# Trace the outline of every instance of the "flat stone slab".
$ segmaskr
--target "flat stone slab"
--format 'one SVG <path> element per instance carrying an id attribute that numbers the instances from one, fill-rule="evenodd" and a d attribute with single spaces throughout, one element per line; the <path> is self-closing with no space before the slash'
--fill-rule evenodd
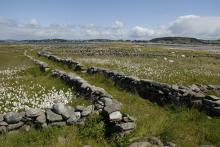
<path id="1" fill-rule="evenodd" d="M 120 111 L 114 111 L 116 112 L 111 112 L 113 113 L 109 114 L 109 117 L 110 121 L 118 121 L 122 120 L 122 115 Z"/>
<path id="2" fill-rule="evenodd" d="M 62 116 L 53 112 L 49 109 L 46 111 L 46 116 L 47 120 L 51 122 L 62 121 L 63 120 Z"/>
<path id="3" fill-rule="evenodd" d="M 28 117 L 32 117 L 30 118 L 39 116 L 43 113 L 44 113 L 41 109 L 35 108 L 36 109 L 32 108 L 28 110 L 25 112 L 25 115 Z"/>
<path id="4" fill-rule="evenodd" d="M 125 131 L 134 129 L 136 126 L 134 122 L 128 122 L 126 123 L 116 124 L 116 126 L 120 127 L 121 130 Z"/>
<path id="5" fill-rule="evenodd" d="M 9 130 L 14 130 L 19 128 L 25 124 L 23 122 L 19 122 L 15 124 L 9 124 L 7 127 L 8 130 L 11 131 Z"/>
<path id="6" fill-rule="evenodd" d="M 120 104 L 116 103 L 113 103 L 109 105 L 104 107 L 104 111 L 108 113 L 109 114 L 116 111 L 120 111 L 121 107 Z"/>

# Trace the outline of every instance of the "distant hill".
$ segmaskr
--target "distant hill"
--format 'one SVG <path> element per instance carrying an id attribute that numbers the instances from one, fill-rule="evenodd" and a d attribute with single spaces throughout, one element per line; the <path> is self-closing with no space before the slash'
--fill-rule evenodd
<path id="1" fill-rule="evenodd" d="M 93 43 L 112 42 L 125 42 L 144 43 L 153 43 L 172 44 L 189 44 L 193 45 L 210 44 L 216 44 L 220 45 L 220 39 L 218 40 L 204 40 L 195 38 L 185 37 L 163 37 L 161 38 L 157 38 L 150 40 L 119 40 L 103 39 L 99 39 L 81 40 L 75 40 L 57 39 L 51 39 L 33 40 L 23 40 L 17 41 L 19 40 L 0 40 L 0 44 L 14 44 L 12 43 L 37 44 L 58 44 L 60 43 L 65 44 L 89 43 Z"/>
<path id="2" fill-rule="evenodd" d="M 164 37 L 160 38 L 156 38 L 149 41 L 149 42 L 154 43 L 158 43 L 173 44 L 220 44 L 220 40 L 204 40 L 195 38 L 185 37 Z"/>

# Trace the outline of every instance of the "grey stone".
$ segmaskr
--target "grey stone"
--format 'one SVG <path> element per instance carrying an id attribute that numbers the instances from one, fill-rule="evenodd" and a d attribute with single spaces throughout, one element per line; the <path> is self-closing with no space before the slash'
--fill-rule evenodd
<path id="1" fill-rule="evenodd" d="M 0 126 L 7 126 L 9 124 L 4 121 L 1 121 L 0 124 Z"/>
<path id="2" fill-rule="evenodd" d="M 45 113 L 43 113 L 37 117 L 35 121 L 37 123 L 42 124 L 46 123 L 46 117 Z"/>
<path id="3" fill-rule="evenodd" d="M 133 130 L 136 126 L 134 122 L 126 122 L 128 123 L 124 123 L 116 124 L 116 126 L 120 128 L 121 131 Z"/>
<path id="4" fill-rule="evenodd" d="M 120 104 L 116 103 L 114 103 L 110 105 L 104 107 L 104 111 L 108 113 L 109 114 L 116 111 L 119 111 L 121 108 Z"/>
<path id="5" fill-rule="evenodd" d="M 105 97 L 104 97 L 99 100 L 103 102 L 105 106 L 111 105 L 113 103 L 111 98 Z"/>
<path id="6" fill-rule="evenodd" d="M 58 114 L 63 115 L 61 114 L 66 113 L 67 109 L 64 104 L 60 103 L 56 103 L 58 104 L 54 104 L 53 107 L 53 111 Z"/>
<path id="7" fill-rule="evenodd" d="M 110 113 L 109 116 L 110 121 L 118 121 L 122 120 L 122 115 L 120 111 L 117 111 Z"/>
<path id="8" fill-rule="evenodd" d="M 25 124 L 23 122 L 19 122 L 15 124 L 9 124 L 7 127 L 8 130 L 11 131 L 9 130 L 14 130 L 19 128 Z"/>
<path id="9" fill-rule="evenodd" d="M 46 111 L 46 116 L 48 121 L 52 122 L 61 121 L 63 120 L 62 116 L 53 112 L 49 109 Z"/>
<path id="10" fill-rule="evenodd" d="M 0 134 L 6 133 L 7 131 L 7 130 L 6 126 L 0 126 Z"/>
<path id="11" fill-rule="evenodd" d="M 200 89 L 197 85 L 193 84 L 190 88 L 191 90 L 195 92 L 199 92 L 200 90 Z"/>
<path id="12" fill-rule="evenodd" d="M 26 116 L 28 117 L 32 117 L 30 118 L 35 117 L 36 117 L 42 114 L 43 113 L 45 113 L 40 109 L 36 108 L 32 108 L 26 111 Z"/>
<path id="13" fill-rule="evenodd" d="M 4 118 L 7 123 L 12 124 L 19 122 L 22 118 L 22 115 L 16 112 L 9 112 L 5 114 Z"/>
<path id="14" fill-rule="evenodd" d="M 85 108 L 83 110 L 81 113 L 81 114 L 83 117 L 88 115 L 94 111 L 94 105 L 90 105 Z"/>
<path id="15" fill-rule="evenodd" d="M 212 95 L 209 95 L 205 97 L 206 99 L 214 101 L 220 100 L 220 98 L 216 96 Z"/>

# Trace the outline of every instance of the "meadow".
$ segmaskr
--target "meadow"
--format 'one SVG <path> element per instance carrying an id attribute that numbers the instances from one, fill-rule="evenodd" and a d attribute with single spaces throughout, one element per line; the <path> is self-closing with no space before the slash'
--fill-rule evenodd
<path id="1" fill-rule="evenodd" d="M 85 145 L 98 146 L 128 146 L 130 140 L 137 138 L 141 139 L 154 136 L 161 138 L 161 140 L 174 142 L 177 146 L 190 147 L 196 147 L 202 145 L 211 145 L 220 146 L 220 118 L 207 116 L 204 112 L 200 112 L 196 109 L 170 105 L 162 107 L 138 96 L 137 94 L 127 92 L 115 86 L 111 80 L 107 79 L 101 75 L 90 75 L 80 72 L 76 72 L 61 64 L 55 63 L 43 57 L 37 56 L 37 51 L 44 49 L 62 57 L 70 58 L 81 63 L 86 67 L 94 66 L 106 68 L 123 72 L 141 78 L 149 79 L 167 83 L 188 85 L 195 84 L 220 84 L 220 55 L 216 53 L 204 51 L 182 50 L 173 50 L 162 47 L 154 48 L 155 47 L 147 48 L 139 44 L 123 43 L 105 43 L 103 44 L 54 45 L 49 45 L 37 46 L 36 50 L 30 50 L 34 47 L 30 45 L 0 45 L 0 83 L 1 113 L 13 110 L 18 111 L 32 107 L 47 108 L 57 101 L 72 105 L 83 104 L 87 105 L 90 103 L 80 97 L 76 96 L 75 91 L 61 81 L 50 76 L 49 72 L 43 72 L 27 58 L 23 54 L 26 49 L 30 55 L 49 64 L 52 69 L 59 69 L 70 72 L 73 72 L 86 80 L 95 86 L 102 87 L 116 99 L 123 104 L 123 111 L 128 113 L 136 118 L 137 122 L 137 127 L 134 132 L 124 137 L 116 136 L 108 139 L 105 135 L 105 127 L 101 117 L 93 115 L 88 119 L 85 126 L 81 128 L 74 126 L 59 128 L 47 129 L 40 131 L 32 130 L 28 132 L 22 131 L 14 134 L 0 135 L 0 146 L 81 146 Z"/>

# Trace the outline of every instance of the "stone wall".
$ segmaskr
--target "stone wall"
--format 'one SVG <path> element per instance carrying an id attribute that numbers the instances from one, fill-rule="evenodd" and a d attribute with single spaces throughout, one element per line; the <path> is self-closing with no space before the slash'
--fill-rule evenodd
<path id="1" fill-rule="evenodd" d="M 90 114 L 91 112 L 96 111 L 103 115 L 108 126 L 112 128 L 112 133 L 116 132 L 117 133 L 126 134 L 124 133 L 129 133 L 134 130 L 136 126 L 135 121 L 135 119 L 127 114 L 121 112 L 121 106 L 123 105 L 116 100 L 114 98 L 113 100 L 111 95 L 107 93 L 104 89 L 91 85 L 86 81 L 73 73 L 67 73 L 63 71 L 57 70 L 52 70 L 52 76 L 59 78 L 64 81 L 70 86 L 75 89 L 75 90 L 79 95 L 83 96 L 89 100 L 93 103 L 93 105 L 81 110 L 81 114 L 78 114 L 78 116 L 82 116 L 84 117 Z M 26 55 L 27 56 L 37 64 L 41 66 L 44 71 L 48 71 L 46 69 L 50 67 L 45 63 L 35 59 L 33 57 Z M 65 107 L 63 106 L 59 106 L 60 108 Z M 56 109 L 55 112 L 57 112 Z M 61 123 L 64 124 L 64 122 Z M 68 122 L 65 123 L 68 124 Z"/>
<path id="2" fill-rule="evenodd" d="M 80 71 L 83 70 L 83 66 L 79 63 L 70 59 L 63 59 L 57 56 L 53 55 L 50 54 L 50 53 L 42 51 L 41 51 L 37 53 L 39 54 L 37 55 L 47 57 L 49 59 L 55 62 L 60 63 L 66 65 L 76 71 Z"/>
<path id="3" fill-rule="evenodd" d="M 156 82 L 151 80 L 145 80 L 139 79 L 135 77 L 130 76 L 126 76 L 125 74 L 114 71 L 111 71 L 106 69 L 94 67 L 91 67 L 87 69 L 87 73 L 90 74 L 96 74 L 96 73 L 104 75 L 107 78 L 109 78 L 113 80 L 116 86 L 131 92 L 135 92 L 137 93 L 142 97 L 148 99 L 161 105 L 174 103 L 175 104 L 179 104 L 189 106 L 195 106 L 199 108 L 199 109 L 203 109 L 207 111 L 210 115 L 220 116 L 220 98 L 212 95 L 207 95 L 206 93 L 210 90 L 220 90 L 220 86 L 216 85 L 208 85 L 210 86 L 202 85 L 194 85 L 187 87 L 185 86 L 171 85 L 163 83 Z"/>
<path id="4" fill-rule="evenodd" d="M 189 87 L 183 86 L 174 85 L 170 85 L 165 83 L 161 83 L 150 80 L 140 79 L 136 77 L 128 76 L 123 73 L 120 73 L 116 71 L 113 71 L 106 69 L 94 67 L 91 67 L 87 69 L 87 73 L 90 74 L 96 74 L 96 73 L 104 75 L 106 78 L 110 78 L 114 81 L 115 85 L 130 92 L 134 92 L 139 94 L 142 98 L 149 99 L 150 101 L 158 103 L 160 105 L 171 104 L 173 103 L 179 105 L 185 105 L 190 107 L 193 106 L 198 108 L 202 110 L 206 110 L 209 115 L 220 116 L 220 98 L 216 97 L 217 96 L 207 95 L 206 93 L 211 90 L 219 90 L 220 92 L 220 85 L 193 85 Z M 67 59 L 62 59 L 49 53 L 45 52 L 38 52 L 38 55 L 46 57 L 53 60 L 54 61 L 58 62 L 62 61 L 62 63 L 68 61 L 64 61 Z"/>
<path id="5" fill-rule="evenodd" d="M 72 87 L 81 95 L 85 97 L 89 100 L 94 104 L 94 109 L 100 112 L 106 119 L 106 123 L 110 126 L 111 126 L 113 132 L 126 133 L 128 133 L 132 131 L 135 127 L 135 120 L 127 114 L 121 112 L 121 105 L 117 100 L 113 99 L 111 95 L 107 93 L 104 89 L 97 87 L 91 85 L 86 81 L 72 73 L 66 73 L 62 71 L 56 70 L 52 70 L 52 75 L 61 79 L 65 81 L 68 85 Z"/>
<path id="6" fill-rule="evenodd" d="M 40 129 L 43 129 L 48 127 L 59 126 L 71 125 L 76 124 L 80 124 L 84 123 L 85 119 L 88 115 L 94 111 L 93 106 L 94 105 L 91 105 L 86 107 L 80 106 L 76 106 L 78 107 L 74 108 L 70 106 L 65 106 L 64 104 L 58 103 L 59 104 L 54 104 L 51 108 L 44 110 L 36 108 L 32 108 L 26 111 L 20 112 L 9 112 L 5 114 L 0 114 L 0 133 L 4 133 L 14 131 L 20 129 L 22 129 L 29 132 L 30 128 Z"/>

